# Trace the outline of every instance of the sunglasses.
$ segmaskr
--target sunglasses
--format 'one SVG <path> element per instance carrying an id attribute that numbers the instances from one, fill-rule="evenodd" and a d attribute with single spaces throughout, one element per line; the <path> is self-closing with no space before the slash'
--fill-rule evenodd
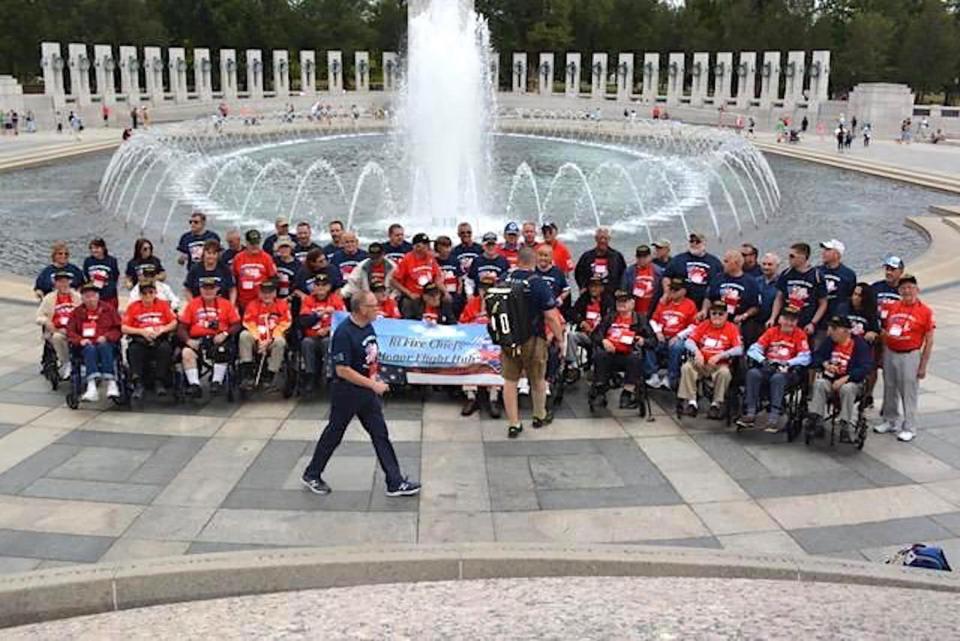
<path id="1" fill-rule="evenodd" d="M 694 245 L 698 245 L 703 244 L 703 240 L 693 239 L 689 239 L 689 244 Z"/>
<path id="2" fill-rule="evenodd" d="M 197 225 L 202 224 L 203 221 L 199 220 L 189 220 L 190 224 L 192 225 L 196 224 Z"/>

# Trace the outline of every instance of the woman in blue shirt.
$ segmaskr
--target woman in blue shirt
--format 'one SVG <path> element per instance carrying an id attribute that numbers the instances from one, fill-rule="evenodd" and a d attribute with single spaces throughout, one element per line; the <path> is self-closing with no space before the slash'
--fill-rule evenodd
<path id="1" fill-rule="evenodd" d="M 96 238 L 89 242 L 90 255 L 84 260 L 83 269 L 87 282 L 93 283 L 99 290 L 100 300 L 118 308 L 118 293 L 117 286 L 120 274 L 117 259 L 109 255 L 105 241 L 101 238 Z"/>
<path id="2" fill-rule="evenodd" d="M 71 288 L 78 290 L 85 280 L 84 273 L 78 266 L 69 262 L 70 253 L 67 244 L 63 241 L 56 241 L 53 245 L 51 251 L 51 263 L 40 272 L 35 281 L 34 290 L 37 295 L 38 299 L 53 291 L 56 272 L 66 271 L 72 274 Z"/>

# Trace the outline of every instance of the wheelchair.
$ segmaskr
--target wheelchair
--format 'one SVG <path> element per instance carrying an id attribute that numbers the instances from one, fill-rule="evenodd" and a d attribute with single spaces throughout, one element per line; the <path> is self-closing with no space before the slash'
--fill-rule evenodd
<path id="1" fill-rule="evenodd" d="M 65 399 L 68 407 L 73 410 L 78 409 L 86 380 L 85 366 L 81 347 L 70 345 L 71 372 L 69 380 L 69 388 Z M 110 399 L 114 405 L 122 407 L 130 407 L 130 399 L 129 373 L 123 360 L 122 350 L 119 343 L 112 344 L 114 349 L 115 369 L 114 375 L 120 393 L 119 397 Z"/>
<path id="2" fill-rule="evenodd" d="M 803 431 L 804 420 L 807 414 L 807 406 L 809 390 L 809 378 L 806 367 L 796 369 L 798 379 L 796 383 L 787 386 L 784 395 L 782 414 L 786 419 L 785 432 L 788 444 L 794 442 Z M 734 420 L 738 421 L 744 412 L 746 385 L 746 374 L 741 382 L 732 386 L 734 393 L 730 407 L 731 416 L 735 415 Z M 761 390 L 761 399 L 757 409 L 757 413 L 770 410 L 769 384 L 765 383 Z M 736 429 L 737 433 L 754 429 L 736 422 Z"/>
<path id="3" fill-rule="evenodd" d="M 157 364 L 155 360 L 150 360 L 144 369 L 142 383 L 145 390 L 152 392 L 156 392 L 156 384 L 158 375 Z M 173 405 L 178 402 L 175 385 L 176 377 L 176 363 L 179 358 L 180 347 L 174 347 L 172 352 L 171 369 L 167 374 L 167 380 L 171 382 L 171 387 L 168 391 L 168 395 Z M 144 401 L 143 397 L 139 400 L 135 399 L 133 391 L 135 387 L 133 379 L 134 374 L 129 364 L 129 357 L 125 361 L 128 373 L 129 383 L 131 394 L 130 401 L 131 407 L 137 406 L 141 406 Z M 126 336 L 126 350 L 129 350 L 129 342 L 130 338 Z"/>
<path id="4" fill-rule="evenodd" d="M 236 365 L 237 345 L 237 336 L 232 336 L 226 341 L 229 351 L 229 357 L 226 364 L 227 368 L 223 383 L 224 392 L 228 402 L 235 402 L 239 397 L 239 378 Z M 182 356 L 183 346 L 179 346 L 174 353 L 173 396 L 179 404 L 188 400 L 186 375 L 183 367 Z M 212 339 L 201 339 L 201 348 L 197 358 L 198 376 L 201 381 L 212 376 L 214 365 L 208 353 L 212 347 Z"/>
<path id="5" fill-rule="evenodd" d="M 44 337 L 42 337 L 43 343 L 43 350 L 41 359 L 40 370 L 41 374 L 50 384 L 53 391 L 57 391 L 61 381 L 59 373 L 59 364 L 56 352 L 50 342 Z"/>
<path id="6" fill-rule="evenodd" d="M 735 420 L 734 407 L 738 407 L 739 388 L 745 385 L 745 373 L 744 356 L 731 359 L 728 365 L 731 372 L 731 380 L 726 393 L 722 402 L 722 413 L 719 419 L 729 428 Z M 712 381 L 706 377 L 699 377 L 697 383 L 697 399 L 710 399 L 711 403 L 714 395 L 714 387 Z M 681 421 L 686 414 L 685 409 L 686 401 L 677 397 L 675 410 L 677 420 Z M 685 349 L 681 359 L 681 372 L 684 365 L 693 356 Z"/>
<path id="7" fill-rule="evenodd" d="M 839 415 L 840 411 L 839 394 L 835 392 L 830 394 L 828 400 L 828 406 L 829 414 L 824 417 L 824 433 L 821 438 L 829 439 L 829 446 L 833 447 L 838 443 L 845 443 L 853 445 L 857 450 L 863 450 L 869 431 L 869 426 L 866 414 L 868 408 L 865 392 L 865 387 L 861 382 L 856 399 L 856 417 L 854 422 L 851 426 L 852 434 L 852 440 L 843 438 L 843 434 L 839 432 Z M 812 422 L 808 422 L 804 431 L 804 441 L 807 446 L 811 445 L 815 439 L 821 437 L 815 430 Z"/>
<path id="8" fill-rule="evenodd" d="M 548 387 L 551 408 L 558 408 L 563 400 L 568 382 L 569 370 L 576 368 L 571 368 L 566 362 L 565 353 L 566 355 L 566 338 L 565 336 L 564 346 L 558 347 L 552 343 L 548 345 L 548 357 L 546 371 L 546 379 Z"/>
<path id="9" fill-rule="evenodd" d="M 625 381 L 625 373 L 621 371 L 612 371 L 608 381 L 602 382 L 601 388 L 603 393 L 597 394 L 596 380 L 594 380 L 588 392 L 588 406 L 591 414 L 595 414 L 600 409 L 607 407 L 608 402 L 606 396 L 610 392 L 622 387 Z M 635 382 L 635 390 L 638 416 L 654 422 L 652 407 L 648 391 L 642 375 L 639 380 Z M 592 379 L 596 378 L 595 364 Z M 643 360 L 643 353 L 639 355 Z"/>

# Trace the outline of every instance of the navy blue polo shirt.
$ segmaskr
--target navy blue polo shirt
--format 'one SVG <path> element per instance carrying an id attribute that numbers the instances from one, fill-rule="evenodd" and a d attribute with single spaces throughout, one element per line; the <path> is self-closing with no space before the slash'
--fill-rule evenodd
<path id="1" fill-rule="evenodd" d="M 466 275 L 470 273 L 473 260 L 482 255 L 483 251 L 482 246 L 477 243 L 464 244 L 462 243 L 453 248 L 452 256 L 460 262 L 462 272 Z"/>
<path id="2" fill-rule="evenodd" d="M 698 257 L 689 252 L 685 252 L 673 257 L 666 270 L 665 276 L 669 278 L 683 278 L 686 284 L 688 297 L 692 299 L 699 309 L 704 299 L 707 295 L 710 284 L 716 275 L 723 273 L 723 266 L 718 258 L 708 253 Z"/>
<path id="3" fill-rule="evenodd" d="M 375 331 L 372 323 L 362 327 L 356 325 L 351 316 L 339 324 L 333 334 L 330 350 L 331 359 L 334 366 L 333 379 L 341 383 L 348 383 L 343 379 L 336 374 L 336 366 L 347 366 L 365 377 L 375 377 L 379 371 L 379 350 Z"/>
<path id="4" fill-rule="evenodd" d="M 396 246 L 392 245 L 388 242 L 382 245 L 385 258 L 397 265 L 405 255 L 413 250 L 413 245 L 405 240 L 400 245 Z"/>
<path id="5" fill-rule="evenodd" d="M 189 290 L 193 296 L 200 296 L 200 280 L 203 278 L 215 278 L 219 286 L 219 295 L 224 298 L 229 298 L 230 290 L 235 287 L 235 283 L 234 278 L 229 268 L 219 262 L 216 267 L 212 269 L 208 269 L 202 264 L 194 265 L 190 270 L 183 284 L 185 288 Z"/>
<path id="6" fill-rule="evenodd" d="M 823 320 L 822 325 L 835 314 L 840 304 L 850 300 L 857 282 L 856 272 L 841 263 L 837 268 L 830 268 L 824 265 L 818 267 L 823 281 L 828 301 L 828 311 Z"/>
<path id="7" fill-rule="evenodd" d="M 444 259 L 437 256 L 435 257 L 443 274 L 445 287 L 447 292 L 452 294 L 456 290 L 450 288 L 455 282 L 458 283 L 462 282 L 463 273 L 460 268 L 460 263 L 451 255 Z"/>
<path id="8" fill-rule="evenodd" d="M 469 273 L 470 279 L 475 283 L 479 283 L 479 278 L 482 273 L 492 273 L 496 275 L 497 281 L 500 281 L 509 272 L 509 263 L 502 255 L 498 254 L 492 258 L 482 254 L 474 259 L 473 259 Z"/>
<path id="9" fill-rule="evenodd" d="M 800 326 L 804 327 L 811 322 L 817 310 L 820 300 L 826 296 L 826 290 L 819 272 L 816 268 L 812 267 L 803 274 L 792 267 L 782 273 L 778 281 L 778 289 L 783 295 L 783 303 L 784 307 L 791 305 L 801 310 L 798 319 Z"/>
<path id="10" fill-rule="evenodd" d="M 363 249 L 359 249 L 353 254 L 348 255 L 345 251 L 341 250 L 337 251 L 329 262 L 334 266 L 340 270 L 341 278 L 345 282 L 352 272 L 361 262 L 367 258 L 367 254 Z"/>
<path id="11" fill-rule="evenodd" d="M 534 336 L 546 338 L 544 313 L 556 308 L 556 302 L 551 287 L 548 282 L 531 271 L 517 269 L 507 275 L 505 283 L 517 283 L 528 282 L 528 307 Z"/>
<path id="12" fill-rule="evenodd" d="M 562 271 L 553 264 L 549 269 L 544 271 L 537 268 L 536 274 L 548 283 L 555 298 L 559 298 L 562 293 L 571 289 L 566 278 Z"/>
<path id="13" fill-rule="evenodd" d="M 293 254 L 297 261 L 301 263 L 305 262 L 307 254 L 314 249 L 320 249 L 320 246 L 312 242 L 307 245 L 300 245 L 298 242 L 293 249 Z"/>
<path id="14" fill-rule="evenodd" d="M 278 235 L 275 233 L 266 237 L 261 247 L 267 253 L 272 256 L 275 252 L 275 245 L 279 239 Z M 286 234 L 292 242 L 296 243 L 296 236 L 289 232 Z"/>
<path id="15" fill-rule="evenodd" d="M 202 258 L 203 245 L 210 240 L 220 241 L 219 236 L 214 232 L 206 229 L 202 234 L 196 235 L 189 231 L 183 234 L 178 242 L 177 251 L 187 256 L 188 260 L 188 267 L 196 264 L 200 262 Z"/>
<path id="16" fill-rule="evenodd" d="M 154 267 L 156 274 L 163 273 L 165 270 L 160 259 L 154 255 L 146 259 L 131 259 L 126 266 L 125 274 L 135 286 L 137 284 L 143 272 L 144 267 L 149 265 Z"/>
<path id="17" fill-rule="evenodd" d="M 755 278 L 745 274 L 736 277 L 730 276 L 725 273 L 720 273 L 714 277 L 708 291 L 708 298 L 712 301 L 723 301 L 727 306 L 728 314 L 732 316 L 739 315 L 754 307 L 759 307 L 759 299 L 757 283 Z"/>
<path id="18" fill-rule="evenodd" d="M 112 300 L 118 297 L 117 286 L 119 275 L 119 268 L 117 260 L 112 256 L 106 256 L 100 260 L 89 255 L 83 262 L 83 269 L 87 282 L 91 282 L 97 285 L 102 299 Z"/>
<path id="19" fill-rule="evenodd" d="M 330 279 L 332 290 L 338 289 L 343 285 L 339 269 L 332 265 L 328 264 L 322 271 L 312 272 L 303 265 L 294 277 L 293 287 L 295 291 L 299 291 L 308 294 L 312 293 L 314 287 L 313 278 L 320 273 L 326 273 Z"/>

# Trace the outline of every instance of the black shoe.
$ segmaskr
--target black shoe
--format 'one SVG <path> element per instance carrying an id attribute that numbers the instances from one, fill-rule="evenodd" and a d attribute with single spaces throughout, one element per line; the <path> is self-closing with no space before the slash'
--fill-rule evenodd
<path id="1" fill-rule="evenodd" d="M 518 437 L 523 430 L 522 424 L 517 425 L 508 427 L 508 438 L 514 439 Z"/>
<path id="2" fill-rule="evenodd" d="M 697 417 L 699 410 L 698 406 L 687 402 L 685 411 L 686 415 L 693 418 Z"/>
<path id="3" fill-rule="evenodd" d="M 166 397 L 168 393 L 166 386 L 158 380 L 155 384 L 155 392 L 158 397 Z"/>
<path id="4" fill-rule="evenodd" d="M 502 416 L 502 403 L 498 396 L 498 398 L 490 401 L 489 406 L 489 413 L 491 418 L 498 419 Z"/>
<path id="5" fill-rule="evenodd" d="M 553 413 L 548 411 L 544 418 L 533 417 L 532 424 L 534 429 L 539 429 L 548 425 L 552 423 L 554 419 Z"/>
<path id="6" fill-rule="evenodd" d="M 639 404 L 637 397 L 633 392 L 627 390 L 623 390 L 620 395 L 619 404 L 619 409 L 636 409 Z"/>
<path id="7" fill-rule="evenodd" d="M 241 371 L 241 380 L 240 387 L 245 391 L 252 391 L 255 385 L 255 380 L 254 363 L 242 363 L 240 367 Z"/>
<path id="8" fill-rule="evenodd" d="M 195 399 L 201 399 L 203 394 L 201 386 L 197 384 L 190 384 L 187 388 L 187 395 Z"/>
<path id="9" fill-rule="evenodd" d="M 839 423 L 839 439 L 841 443 L 850 443 L 854 442 L 853 434 L 850 423 L 846 421 L 841 420 Z"/>
<path id="10" fill-rule="evenodd" d="M 269 370 L 264 370 L 261 377 L 262 386 L 265 388 L 269 388 L 272 387 L 276 378 L 276 374 Z"/>
<path id="11" fill-rule="evenodd" d="M 131 397 L 132 400 L 139 401 L 143 398 L 145 391 L 143 384 L 137 381 L 134 385 Z"/>
<path id="12" fill-rule="evenodd" d="M 215 381 L 211 383 L 210 390 L 210 396 L 215 397 L 221 395 L 223 391 L 223 383 Z"/>
<path id="13" fill-rule="evenodd" d="M 304 394 L 307 395 L 313 394 L 316 388 L 315 375 L 316 374 L 310 373 L 305 374 Z"/>
<path id="14" fill-rule="evenodd" d="M 722 416 L 722 410 L 721 405 L 711 404 L 707 415 L 708 419 L 715 420 L 719 420 Z"/>
<path id="15" fill-rule="evenodd" d="M 478 406 L 478 401 L 476 397 L 470 398 L 468 397 L 465 401 L 461 411 L 461 416 L 467 417 L 472 415 L 477 412 Z"/>
<path id="16" fill-rule="evenodd" d="M 394 488 L 390 488 L 388 487 L 385 493 L 387 497 L 407 497 L 419 495 L 422 486 L 416 482 L 404 479 L 399 485 Z"/>
<path id="17" fill-rule="evenodd" d="M 865 410 L 874 408 L 874 400 L 873 396 L 865 396 L 863 403 L 863 407 Z"/>
<path id="18" fill-rule="evenodd" d="M 322 495 L 327 495 L 331 493 L 331 488 L 320 478 L 311 478 L 304 474 L 301 478 L 302 484 L 309 490 L 315 494 Z"/>

